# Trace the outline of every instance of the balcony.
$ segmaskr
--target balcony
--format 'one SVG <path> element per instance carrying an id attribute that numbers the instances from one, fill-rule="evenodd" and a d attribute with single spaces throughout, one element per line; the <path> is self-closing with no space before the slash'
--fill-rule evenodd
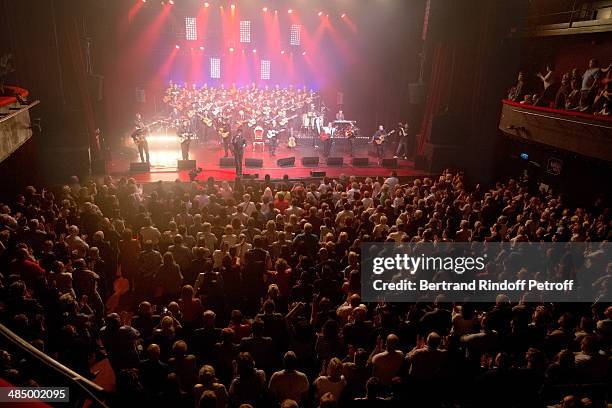
<path id="1" fill-rule="evenodd" d="M 29 109 L 37 105 L 40 101 L 36 101 L 23 105 L 18 103 L 16 97 L 0 97 L 0 163 L 14 152 L 32 136 L 32 132 Z M 20 95 L 23 98 L 27 98 L 28 94 L 27 90 L 21 88 L 11 87 L 7 87 L 15 93 Z"/>
<path id="2" fill-rule="evenodd" d="M 595 116 L 591 114 L 526 105 L 503 99 L 499 129 L 509 136 L 529 142 L 538 143 L 578 154 L 587 157 L 612 162 L 612 116 Z"/>

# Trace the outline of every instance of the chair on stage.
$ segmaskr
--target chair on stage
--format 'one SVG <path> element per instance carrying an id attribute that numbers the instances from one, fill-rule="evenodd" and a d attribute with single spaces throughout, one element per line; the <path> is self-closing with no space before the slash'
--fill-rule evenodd
<path id="1" fill-rule="evenodd" d="M 255 151 L 255 147 L 257 146 L 261 146 L 261 149 L 262 153 L 265 149 L 264 135 L 263 137 L 264 130 L 261 126 L 257 126 L 254 130 L 253 151 Z"/>

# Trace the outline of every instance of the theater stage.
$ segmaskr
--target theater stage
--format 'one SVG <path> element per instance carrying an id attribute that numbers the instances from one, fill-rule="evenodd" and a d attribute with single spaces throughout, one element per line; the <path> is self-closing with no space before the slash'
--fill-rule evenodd
<path id="1" fill-rule="evenodd" d="M 313 139 L 298 139 L 298 146 L 294 148 L 287 147 L 286 141 L 282 139 L 274 156 L 270 153 L 267 144 L 263 150 L 260 146 L 255 146 L 249 141 L 244 154 L 245 159 L 261 159 L 261 167 L 250 167 L 243 164 L 243 174 L 248 175 L 257 174 L 261 180 L 268 173 L 272 179 L 279 179 L 286 175 L 293 179 L 313 177 L 312 172 L 325 172 L 326 176 L 335 177 L 346 175 L 379 177 L 387 177 L 394 169 L 401 178 L 423 177 L 430 175 L 422 170 L 416 170 L 412 160 L 398 159 L 396 169 L 389 164 L 385 167 L 379 165 L 372 146 L 365 139 L 355 142 L 354 157 L 350 156 L 346 140 L 338 140 L 332 146 L 330 157 L 342 159 L 342 164 L 329 164 L 323 154 L 323 146 L 313 146 Z M 178 136 L 161 134 L 151 134 L 148 138 L 151 167 L 151 172 L 130 172 L 130 163 L 139 161 L 137 150 L 131 139 L 112 151 L 112 160 L 107 165 L 107 171 L 114 176 L 129 176 L 142 183 L 160 181 L 173 181 L 177 179 L 189 182 L 189 170 L 178 170 L 177 161 L 182 156 Z M 197 180 L 205 180 L 211 176 L 218 180 L 232 180 L 236 177 L 235 167 L 222 167 L 219 160 L 225 155 L 220 141 L 214 140 L 209 142 L 193 141 L 191 145 L 190 156 L 203 171 L 198 175 Z M 295 164 L 292 166 L 280 167 L 277 160 L 295 156 Z M 301 160 L 305 157 L 319 157 L 319 163 L 314 165 L 304 165 Z M 369 163 L 365 165 L 353 165 L 352 158 L 367 158 Z M 394 145 L 386 148 L 385 158 L 392 159 Z"/>

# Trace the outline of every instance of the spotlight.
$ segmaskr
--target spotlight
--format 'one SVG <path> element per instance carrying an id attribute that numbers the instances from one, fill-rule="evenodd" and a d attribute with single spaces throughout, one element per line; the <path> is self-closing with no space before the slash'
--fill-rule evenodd
<path id="1" fill-rule="evenodd" d="M 171 5 L 174 5 L 175 1 L 174 3 L 174 0 L 170 0 L 167 2 Z"/>
<path id="2" fill-rule="evenodd" d="M 175 47 L 176 49 L 180 49 L 180 45 L 176 44 Z"/>
<path id="3" fill-rule="evenodd" d="M 199 49 L 203 51 L 204 50 L 204 46 L 200 46 Z"/>
<path id="4" fill-rule="evenodd" d="M 321 11 L 320 10 L 317 14 L 319 15 L 317 16 L 321 16 L 319 17 L 323 16 L 323 12 Z"/>
<path id="5" fill-rule="evenodd" d="M 204 7 L 208 8 L 210 5 L 210 3 L 206 2 L 204 3 Z"/>
<path id="6" fill-rule="evenodd" d="M 253 53 L 257 53 L 257 50 L 255 49 L 252 50 Z"/>
<path id="7" fill-rule="evenodd" d="M 343 19 L 346 17 L 346 13 L 342 13 L 341 15 L 341 19 L 342 17 Z"/>
<path id="8" fill-rule="evenodd" d="M 305 51 L 303 51 L 302 54 L 304 56 L 308 53 Z"/>
<path id="9" fill-rule="evenodd" d="M 235 51 L 234 47 L 230 47 L 229 50 L 229 52 L 234 52 Z"/>
<path id="10" fill-rule="evenodd" d="M 230 7 L 233 11 L 236 7 L 236 5 L 235 4 L 231 4 Z"/>
<path id="11" fill-rule="evenodd" d="M 280 55 L 282 55 L 286 54 L 285 53 L 284 49 L 283 51 L 282 49 L 280 53 L 282 54 Z"/>
<path id="12" fill-rule="evenodd" d="M 147 0 L 140 0 L 143 2 L 141 3 L 146 3 Z"/>
<path id="13" fill-rule="evenodd" d="M 262 10 L 263 12 L 267 12 L 268 10 L 268 8 L 267 7 L 263 7 Z"/>
<path id="14" fill-rule="evenodd" d="M 290 8 L 288 11 L 288 14 L 292 14 L 293 12 L 292 8 L 291 10 Z"/>

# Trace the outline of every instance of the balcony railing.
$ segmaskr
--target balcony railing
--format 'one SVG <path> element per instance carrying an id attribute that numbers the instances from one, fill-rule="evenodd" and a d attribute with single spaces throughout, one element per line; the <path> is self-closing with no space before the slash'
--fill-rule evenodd
<path id="1" fill-rule="evenodd" d="M 546 145 L 584 156 L 612 162 L 612 116 L 602 116 L 583 113 L 522 104 L 504 99 L 502 103 L 502 112 L 498 128 L 507 135 L 527 141 Z"/>

